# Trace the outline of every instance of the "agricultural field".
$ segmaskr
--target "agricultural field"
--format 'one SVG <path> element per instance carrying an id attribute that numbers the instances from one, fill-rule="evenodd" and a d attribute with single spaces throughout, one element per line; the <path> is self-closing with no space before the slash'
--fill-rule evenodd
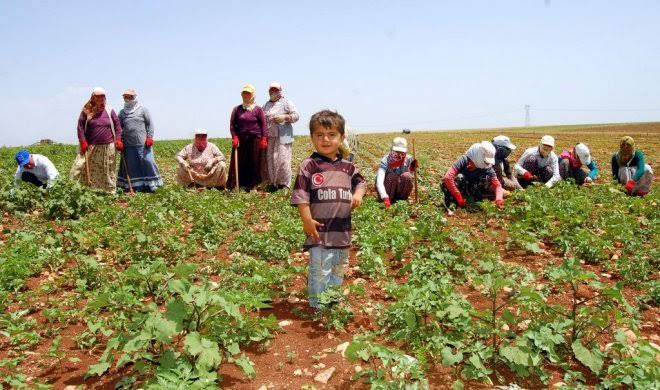
<path id="1" fill-rule="evenodd" d="M 185 189 L 174 184 L 175 155 L 189 140 L 155 142 L 155 152 L 166 186 L 152 195 L 102 195 L 64 179 L 48 192 L 22 184 L 10 198 L 16 148 L 0 148 L 0 379 L 4 388 L 201 389 L 212 388 L 261 389 L 340 388 L 344 389 L 503 388 L 657 388 L 660 378 L 660 199 L 657 175 L 654 190 L 645 198 L 629 198 L 610 178 L 610 156 L 622 135 L 632 135 L 656 172 L 660 173 L 660 123 L 558 126 L 545 128 L 419 132 L 406 135 L 419 160 L 419 204 L 398 202 L 386 211 L 376 200 L 373 185 L 376 166 L 389 147 L 393 134 L 361 134 L 357 163 L 370 185 L 363 205 L 353 214 L 354 242 L 343 287 L 323 293 L 320 313 L 312 313 L 305 298 L 307 254 L 300 251 L 304 237 L 296 209 L 289 205 L 289 193 L 241 193 Z M 473 143 L 502 133 L 508 135 L 518 147 L 512 155 L 513 160 L 547 133 L 555 136 L 560 151 L 582 141 L 589 145 L 602 173 L 594 186 L 579 188 L 566 181 L 549 190 L 542 186 L 511 194 L 501 211 L 488 201 L 448 215 L 442 207 L 441 179 L 449 165 Z M 71 145 L 32 146 L 29 151 L 49 156 L 63 176 L 67 176 L 78 147 Z M 294 145 L 294 167 L 311 152 L 309 140 L 300 136 Z M 228 157 L 229 139 L 212 139 Z"/>

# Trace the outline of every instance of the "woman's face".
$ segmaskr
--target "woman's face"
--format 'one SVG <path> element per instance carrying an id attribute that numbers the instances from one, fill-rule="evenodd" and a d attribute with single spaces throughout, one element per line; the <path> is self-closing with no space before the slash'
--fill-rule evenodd
<path id="1" fill-rule="evenodd" d="M 548 145 L 541 145 L 540 149 L 540 153 L 542 157 L 547 157 L 553 151 L 553 147 Z"/>
<path id="2" fill-rule="evenodd" d="M 632 146 L 626 143 L 625 143 L 620 146 L 620 149 L 623 154 L 629 155 L 633 153 L 633 149 Z"/>
<path id="3" fill-rule="evenodd" d="M 123 95 L 124 101 L 127 102 L 133 101 L 135 97 L 134 95 Z"/>
<path id="4" fill-rule="evenodd" d="M 104 95 L 93 95 L 92 100 L 94 104 L 96 104 L 105 103 L 106 99 L 106 96 Z"/>
<path id="5" fill-rule="evenodd" d="M 241 96 L 244 102 L 248 102 L 250 101 L 252 97 L 252 93 L 246 91 L 242 91 L 244 92 L 241 92 Z"/>

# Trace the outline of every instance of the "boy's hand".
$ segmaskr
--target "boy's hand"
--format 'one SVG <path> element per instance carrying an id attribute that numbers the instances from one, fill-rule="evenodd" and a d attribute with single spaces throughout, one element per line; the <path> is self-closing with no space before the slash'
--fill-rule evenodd
<path id="1" fill-rule="evenodd" d="M 324 225 L 313 219 L 308 219 L 310 220 L 303 220 L 303 229 L 306 234 L 316 239 L 320 239 L 320 236 L 317 229 L 319 227 L 323 227 Z"/>
<path id="2" fill-rule="evenodd" d="M 358 208 L 361 204 L 363 199 L 363 195 L 359 194 L 354 194 L 352 200 L 352 209 L 354 209 Z"/>

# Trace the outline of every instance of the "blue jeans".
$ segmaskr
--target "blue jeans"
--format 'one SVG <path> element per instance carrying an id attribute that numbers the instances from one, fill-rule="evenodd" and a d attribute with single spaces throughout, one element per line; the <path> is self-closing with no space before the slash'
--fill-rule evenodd
<path id="1" fill-rule="evenodd" d="M 308 285 L 308 293 L 310 306 L 314 308 L 318 308 L 318 295 L 324 292 L 330 286 L 337 286 L 341 285 L 343 281 L 344 271 L 347 261 L 349 253 L 349 249 L 330 249 L 322 247 L 313 247 L 309 249 L 310 258 L 309 262 Z"/>

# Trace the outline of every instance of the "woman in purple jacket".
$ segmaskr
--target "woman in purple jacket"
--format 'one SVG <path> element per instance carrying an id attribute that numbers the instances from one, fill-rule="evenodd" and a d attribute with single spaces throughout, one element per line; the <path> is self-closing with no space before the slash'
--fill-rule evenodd
<path id="1" fill-rule="evenodd" d="M 227 187 L 231 189 L 236 187 L 235 164 L 238 164 L 239 186 L 249 191 L 253 189 L 262 182 L 262 164 L 266 162 L 263 155 L 268 146 L 267 131 L 267 121 L 263 110 L 255 102 L 255 89 L 251 84 L 247 84 L 242 87 L 241 96 L 244 102 L 233 109 L 230 120 L 230 131 L 232 138 L 232 146 L 237 152 L 232 154 L 230 162 L 230 169 Z M 239 160 L 235 162 L 237 153 Z"/>
<path id="2" fill-rule="evenodd" d="M 80 146 L 80 152 L 75 161 L 70 174 L 71 178 L 80 181 L 88 186 L 112 193 L 116 191 L 117 172 L 115 155 L 117 151 L 122 152 L 124 148 L 122 141 L 122 128 L 117 114 L 106 102 L 105 89 L 98 87 L 93 89 L 90 99 L 84 106 L 78 120 L 77 132 Z"/>

